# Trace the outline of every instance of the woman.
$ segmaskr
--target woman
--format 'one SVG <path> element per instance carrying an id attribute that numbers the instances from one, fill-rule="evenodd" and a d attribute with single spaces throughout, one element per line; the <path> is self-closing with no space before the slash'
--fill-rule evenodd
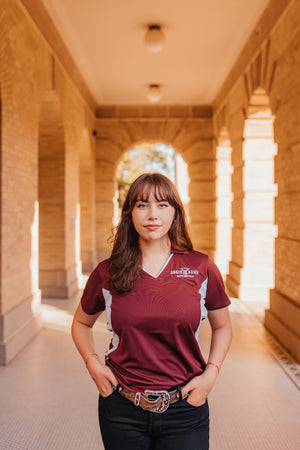
<path id="1" fill-rule="evenodd" d="M 99 391 L 99 422 L 105 449 L 110 450 L 209 449 L 209 415 L 207 397 L 214 385 L 231 342 L 231 325 L 228 308 L 230 302 L 225 292 L 221 274 L 208 256 L 194 250 L 187 230 L 184 209 L 176 188 L 172 182 L 163 175 L 146 173 L 137 178 L 129 189 L 122 211 L 121 220 L 117 228 L 110 258 L 100 263 L 90 276 L 74 318 L 72 329 L 73 338 Z M 105 308 L 109 329 L 114 333 L 104 363 L 100 362 L 93 342 L 92 327 Z M 204 360 L 197 340 L 200 324 L 207 315 L 212 331 L 211 344 L 207 364 Z"/>

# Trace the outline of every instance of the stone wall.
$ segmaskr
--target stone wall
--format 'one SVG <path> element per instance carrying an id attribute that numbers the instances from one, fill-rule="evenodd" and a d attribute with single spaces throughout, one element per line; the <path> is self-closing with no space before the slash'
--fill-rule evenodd
<path id="1" fill-rule="evenodd" d="M 266 326 L 295 357 L 300 361 L 300 337 L 299 333 L 300 313 L 300 279 L 299 274 L 300 254 L 299 235 L 300 211 L 300 160 L 299 155 L 300 145 L 300 20 L 300 1 L 285 2 L 271 1 L 263 16 L 216 98 L 214 119 L 217 135 L 226 126 L 231 141 L 233 174 L 232 178 L 233 204 L 232 258 L 230 264 L 228 286 L 233 294 L 243 299 L 255 301 L 267 288 L 266 280 L 270 278 L 270 262 L 273 256 L 274 277 L 273 288 L 270 280 L 270 306 L 265 315 Z M 267 206 L 275 194 L 275 213 L 272 219 Z M 270 247 L 265 252 L 267 241 L 271 241 L 275 237 L 275 250 L 271 256 Z M 254 175 L 251 181 L 248 170 L 252 163 L 255 167 Z M 273 188 L 265 183 L 273 177 L 275 184 Z M 255 257 L 261 252 L 260 259 Z M 255 118 L 251 125 L 251 116 Z M 273 172 L 270 164 L 274 165 Z"/>
<path id="2" fill-rule="evenodd" d="M 75 246 L 79 238 L 79 172 L 79 158 L 83 134 L 92 135 L 94 117 L 93 113 L 28 15 L 21 2 L 13 0 L 0 0 L 0 52 L 1 132 L 1 230 L 0 363 L 7 363 L 37 331 L 41 325 L 40 308 L 41 289 L 45 296 L 69 297 L 77 291 L 78 277 L 81 267 L 80 256 Z M 81 152 L 88 156 L 91 166 L 93 162 L 92 142 L 85 140 L 85 148 Z M 89 204 L 94 200 L 85 201 L 91 211 L 95 208 Z M 86 234 L 93 232 L 86 230 Z"/>

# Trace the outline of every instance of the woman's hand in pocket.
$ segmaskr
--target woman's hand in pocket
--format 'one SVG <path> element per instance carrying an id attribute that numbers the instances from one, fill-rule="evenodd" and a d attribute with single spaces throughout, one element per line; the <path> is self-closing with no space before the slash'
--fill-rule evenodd
<path id="1" fill-rule="evenodd" d="M 102 397 L 106 397 L 110 395 L 116 387 L 118 383 L 111 369 L 107 366 L 103 364 L 96 358 L 90 358 L 87 364 L 88 370 L 98 389 L 98 390 Z"/>
<path id="2" fill-rule="evenodd" d="M 200 375 L 195 377 L 188 383 L 182 388 L 182 396 L 185 397 L 188 393 L 188 397 L 187 401 L 192 405 L 197 407 L 203 405 L 205 402 L 216 381 L 217 375 L 214 371 L 209 371 L 207 370 Z"/>

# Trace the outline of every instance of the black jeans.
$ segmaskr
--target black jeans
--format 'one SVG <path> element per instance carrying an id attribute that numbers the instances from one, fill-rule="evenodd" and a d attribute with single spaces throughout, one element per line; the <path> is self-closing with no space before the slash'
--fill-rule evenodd
<path id="1" fill-rule="evenodd" d="M 115 391 L 104 399 L 100 394 L 99 399 L 99 423 L 105 450 L 205 450 L 209 449 L 209 410 L 207 402 L 199 407 L 192 406 L 184 399 L 170 405 L 166 412 L 160 413 L 146 411 L 138 407 Z"/>

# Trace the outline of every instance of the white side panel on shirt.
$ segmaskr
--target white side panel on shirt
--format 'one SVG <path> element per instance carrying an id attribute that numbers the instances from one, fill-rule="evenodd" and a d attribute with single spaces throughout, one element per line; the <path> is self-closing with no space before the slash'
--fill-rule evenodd
<path id="1" fill-rule="evenodd" d="M 106 357 L 111 353 L 116 350 L 119 344 L 119 338 L 117 334 L 114 331 L 112 327 L 111 316 L 111 312 L 112 296 L 109 291 L 103 288 L 102 291 L 103 295 L 105 299 L 106 309 L 107 319 L 108 321 L 107 326 L 108 330 L 113 332 L 112 344 L 112 348 L 109 349 L 106 353 Z"/>

